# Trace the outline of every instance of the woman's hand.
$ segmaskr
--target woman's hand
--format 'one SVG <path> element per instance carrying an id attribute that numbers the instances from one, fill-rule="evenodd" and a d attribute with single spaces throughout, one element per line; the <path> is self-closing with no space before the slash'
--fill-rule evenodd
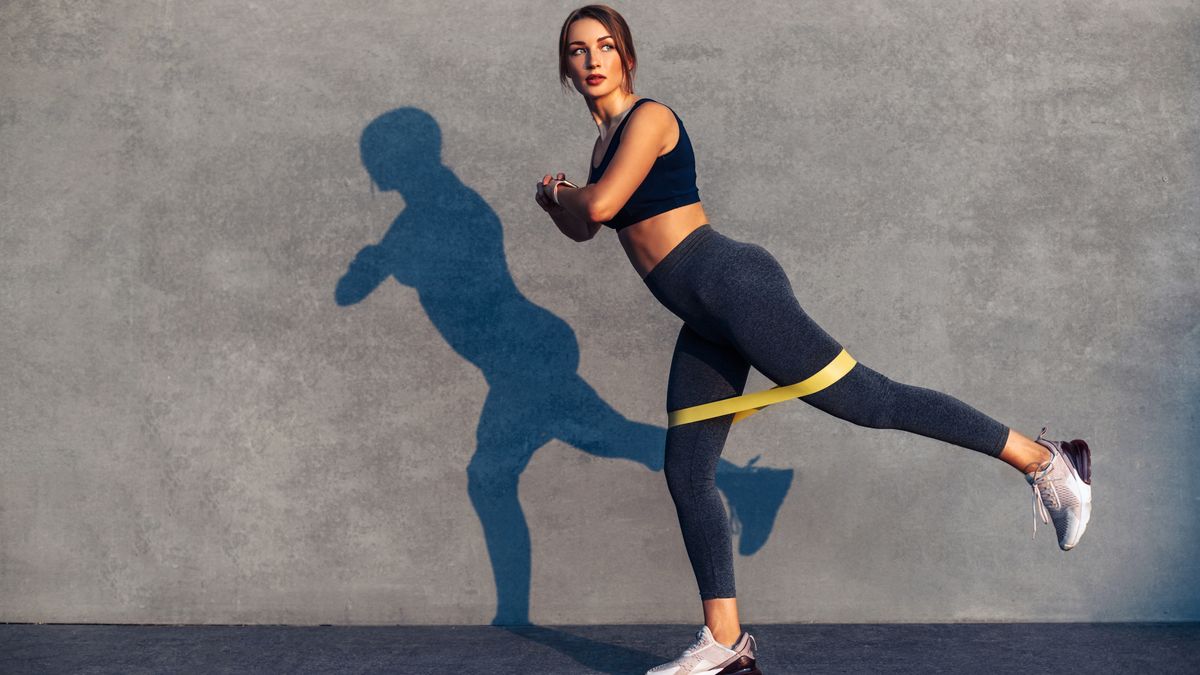
<path id="1" fill-rule="evenodd" d="M 550 215 L 557 215 L 565 212 L 565 209 L 560 205 L 555 203 L 552 199 L 547 188 L 553 180 L 565 180 L 565 174 L 560 172 L 556 178 L 547 173 L 537 185 L 537 189 L 535 195 L 535 201 Z"/>

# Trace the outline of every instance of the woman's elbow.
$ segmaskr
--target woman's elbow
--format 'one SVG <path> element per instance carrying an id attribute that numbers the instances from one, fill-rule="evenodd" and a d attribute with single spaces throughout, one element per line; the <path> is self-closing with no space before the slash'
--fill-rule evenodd
<path id="1" fill-rule="evenodd" d="M 601 223 L 609 221 L 613 216 L 607 207 L 598 202 L 593 202 L 588 205 L 587 214 L 587 220 L 589 224 L 594 223 Z"/>
<path id="2" fill-rule="evenodd" d="M 601 222 L 590 222 L 586 224 L 585 237 L 580 241 L 587 241 L 595 237 L 598 232 L 603 226 Z"/>
<path id="3" fill-rule="evenodd" d="M 615 210 L 611 209 L 609 205 L 602 195 L 594 194 L 586 203 L 586 217 L 589 224 L 594 223 L 601 223 L 608 222 L 611 218 L 615 216 Z"/>

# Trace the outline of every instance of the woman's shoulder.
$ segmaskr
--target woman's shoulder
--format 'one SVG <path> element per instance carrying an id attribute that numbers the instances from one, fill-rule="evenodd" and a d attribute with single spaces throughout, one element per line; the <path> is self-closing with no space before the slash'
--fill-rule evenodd
<path id="1" fill-rule="evenodd" d="M 589 166 L 589 185 L 591 180 L 590 176 L 598 171 L 604 164 L 604 159 L 612 152 L 613 144 L 621 144 L 627 137 L 638 136 L 637 144 L 652 144 L 660 140 L 668 141 L 677 125 L 677 117 L 669 106 L 649 97 L 643 97 L 634 103 L 632 108 L 621 122 L 615 137 L 605 146 L 602 136 L 598 136 L 593 147 L 592 156 Z M 596 155 L 601 153 L 601 146 L 605 147 L 599 166 L 594 163 Z"/>
<path id="2" fill-rule="evenodd" d="M 658 101 L 645 96 L 634 103 L 631 109 L 619 125 L 620 132 L 614 142 L 619 142 L 624 136 L 625 127 L 629 126 L 634 117 L 644 121 L 638 125 L 640 126 L 644 123 L 645 118 L 658 118 L 664 129 L 669 125 L 673 127 L 675 115 L 673 109 Z M 598 152 L 603 140 L 603 136 L 598 134 L 592 152 Z M 649 112 L 641 112 L 644 108 Z"/>
<path id="3" fill-rule="evenodd" d="M 669 112 L 673 114 L 674 112 L 673 108 L 658 100 L 650 97 L 643 97 L 634 104 L 638 106 L 638 109 L 646 108 Z"/>
<path id="4" fill-rule="evenodd" d="M 660 101 L 646 97 L 644 97 L 635 104 L 637 108 L 631 111 L 628 119 L 632 120 L 634 116 L 641 118 L 657 118 L 661 126 L 668 127 L 674 127 L 676 116 L 673 109 Z"/>

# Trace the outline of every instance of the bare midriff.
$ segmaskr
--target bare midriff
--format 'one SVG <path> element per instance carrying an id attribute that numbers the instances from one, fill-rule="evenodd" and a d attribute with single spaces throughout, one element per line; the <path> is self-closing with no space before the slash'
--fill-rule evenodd
<path id="1" fill-rule="evenodd" d="M 662 259 L 692 231 L 709 222 L 701 202 L 695 202 L 650 217 L 618 230 L 618 237 L 631 263 L 643 279 Z"/>

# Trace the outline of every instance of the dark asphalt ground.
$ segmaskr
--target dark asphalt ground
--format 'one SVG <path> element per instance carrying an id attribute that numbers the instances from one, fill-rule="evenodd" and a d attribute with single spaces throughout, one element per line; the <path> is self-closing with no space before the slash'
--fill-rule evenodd
<path id="1" fill-rule="evenodd" d="M 672 659 L 691 642 L 699 625 L 520 626 L 205 626 L 0 624 L 0 673 L 463 673 L 642 674 L 650 667 Z M 990 624 L 742 624 L 758 639 L 760 668 L 765 675 L 792 673 L 1048 673 L 1200 673 L 1200 623 Z"/>

